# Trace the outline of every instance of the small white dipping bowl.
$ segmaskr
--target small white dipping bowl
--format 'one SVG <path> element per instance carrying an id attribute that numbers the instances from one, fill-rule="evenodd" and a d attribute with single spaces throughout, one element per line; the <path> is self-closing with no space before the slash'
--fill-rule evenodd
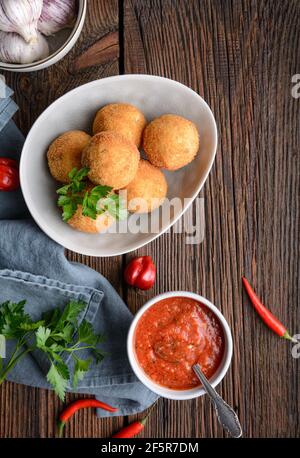
<path id="1" fill-rule="evenodd" d="M 201 386 L 185 390 L 175 390 L 164 387 L 151 380 L 143 370 L 139 364 L 135 354 L 134 345 L 135 330 L 140 319 L 145 312 L 147 310 L 156 303 L 162 300 L 172 297 L 185 297 L 193 299 L 209 308 L 216 316 L 221 324 L 223 329 L 225 342 L 224 343 L 224 354 L 221 362 L 217 370 L 211 379 L 209 380 L 212 386 L 215 387 L 219 384 L 224 377 L 230 365 L 233 351 L 233 345 L 231 332 L 226 320 L 219 310 L 209 301 L 205 298 L 197 294 L 183 291 L 175 291 L 159 295 L 148 301 L 138 312 L 135 316 L 129 330 L 127 341 L 127 349 L 129 361 L 134 372 L 141 382 L 153 392 L 162 397 L 175 400 L 183 400 L 192 399 L 204 395 L 205 391 Z"/>
<path id="2" fill-rule="evenodd" d="M 66 248 L 85 255 L 106 257 L 120 255 L 138 249 L 158 237 L 178 220 L 197 196 L 206 180 L 214 161 L 217 145 L 217 130 L 214 117 L 208 105 L 197 93 L 180 83 L 166 78 L 144 75 L 121 75 L 94 81 L 74 89 L 58 99 L 44 111 L 31 128 L 23 148 L 20 165 L 20 177 L 23 194 L 28 207 L 35 221 L 48 236 Z M 91 133 L 93 120 L 98 110 L 105 105 L 116 102 L 133 104 L 141 110 L 148 121 L 167 113 L 178 114 L 191 120 L 196 124 L 200 138 L 200 149 L 195 159 L 188 165 L 174 172 L 163 170 L 168 184 L 168 195 L 161 209 L 156 209 L 151 215 L 151 226 L 148 232 L 142 230 L 148 223 L 148 214 L 139 214 L 138 231 L 126 227 L 136 220 L 132 214 L 127 221 L 123 221 L 121 231 L 116 233 L 114 224 L 105 234 L 90 234 L 77 231 L 61 220 L 61 212 L 56 205 L 57 197 L 56 190 L 60 185 L 51 177 L 47 164 L 47 150 L 52 141 L 65 131 L 79 129 Z M 168 203 L 175 198 L 180 205 L 171 208 L 170 217 L 162 218 L 160 213 L 169 211 Z"/>

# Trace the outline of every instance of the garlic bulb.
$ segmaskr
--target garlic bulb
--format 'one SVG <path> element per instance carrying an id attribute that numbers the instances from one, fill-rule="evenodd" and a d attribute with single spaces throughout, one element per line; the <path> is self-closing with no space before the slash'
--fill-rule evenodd
<path id="1" fill-rule="evenodd" d="M 21 35 L 27 42 L 31 42 L 35 40 L 37 36 L 37 23 L 41 13 L 43 4 L 43 0 L 0 0 L 0 30 L 7 32 L 15 32 Z"/>
<path id="2" fill-rule="evenodd" d="M 57 32 L 62 29 L 67 27 L 71 25 L 75 18 L 76 9 L 75 0 L 44 0 L 43 5 L 42 12 L 40 18 L 38 22 L 38 30 L 47 36 L 51 35 Z"/>
<path id="3" fill-rule="evenodd" d="M 39 33 L 38 33 L 35 41 L 31 43 L 26 43 L 22 37 L 16 33 L 7 33 L 0 31 L 0 62 L 23 64 L 27 64 L 43 59 L 49 55 L 49 47 L 46 39 Z"/>

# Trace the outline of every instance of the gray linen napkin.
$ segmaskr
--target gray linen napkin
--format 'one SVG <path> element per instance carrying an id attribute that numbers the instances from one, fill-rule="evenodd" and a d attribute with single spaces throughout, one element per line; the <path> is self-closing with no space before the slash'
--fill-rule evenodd
<path id="1" fill-rule="evenodd" d="M 156 400 L 157 396 L 140 383 L 131 370 L 126 353 L 126 336 L 132 317 L 127 307 L 111 285 L 102 275 L 82 264 L 69 262 L 64 255 L 64 249 L 42 233 L 32 220 L 16 219 L 25 217 L 28 212 L 20 191 L 9 193 L 0 191 L 0 302 L 7 300 L 19 301 L 23 299 L 27 299 L 26 310 L 33 318 L 39 318 L 42 312 L 57 306 L 64 307 L 71 299 L 84 301 L 87 305 L 81 317 L 92 323 L 96 332 L 106 335 L 106 341 L 101 347 L 108 354 L 99 365 L 93 365 L 87 375 L 78 385 L 76 392 L 92 394 L 101 400 L 119 408 L 119 412 L 112 414 L 98 409 L 97 415 L 103 417 L 133 414 L 144 410 Z M 3 129 L 0 133 L 0 156 L 18 158 L 24 140 L 22 135 L 10 119 L 15 110 L 14 102 L 9 110 L 10 101 L 0 99 L 0 125 Z M 39 353 L 25 356 L 10 373 L 8 379 L 15 382 L 42 388 L 51 388 L 45 378 L 47 366 Z M 7 342 L 7 358 L 11 351 L 13 343 Z M 68 391 L 73 391 L 70 386 Z"/>

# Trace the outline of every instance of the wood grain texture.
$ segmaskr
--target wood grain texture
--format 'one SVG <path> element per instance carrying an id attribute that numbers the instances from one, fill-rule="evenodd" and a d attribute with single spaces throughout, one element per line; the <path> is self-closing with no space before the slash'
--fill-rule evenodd
<path id="1" fill-rule="evenodd" d="M 178 80 L 200 93 L 210 105 L 216 117 L 219 133 L 219 146 L 214 167 L 202 191 L 205 201 L 205 240 L 199 245 L 187 245 L 185 235 L 171 231 L 140 250 L 122 258 L 98 259 L 67 253 L 70 260 L 84 262 L 105 275 L 124 298 L 133 312 L 155 294 L 170 290 L 191 290 L 204 295 L 219 307 L 231 326 L 234 342 L 234 356 L 229 372 L 219 387 L 220 393 L 238 412 L 246 437 L 294 437 L 300 434 L 299 360 L 291 358 L 290 344 L 275 337 L 258 319 L 241 287 L 241 275 L 246 275 L 262 298 L 292 331 L 299 333 L 300 311 L 299 287 L 300 179 L 300 99 L 291 98 L 292 75 L 300 72 L 300 4 L 297 0 L 156 0 L 89 0 L 89 10 L 84 30 L 77 44 L 67 57 L 58 64 L 37 74 L 5 74 L 8 84 L 14 88 L 20 109 L 16 120 L 25 134 L 38 115 L 54 100 L 67 91 L 86 82 L 121 72 L 157 74 Z M 5 383 L 0 390 L 0 437 L 54 437 L 54 419 L 62 405 L 51 392 Z M 173 402 L 160 399 L 142 435 L 146 437 L 223 437 L 207 398 L 184 402 Z M 143 294 L 126 288 L 121 280 L 122 266 L 135 254 L 150 254 L 158 265 L 158 280 L 153 290 Z M 107 420 L 98 420 L 92 412 L 86 411 L 78 414 L 67 428 L 67 437 L 104 437 L 135 418 Z M 194 204 L 189 216 L 195 218 L 197 208 Z"/>
<path id="2" fill-rule="evenodd" d="M 85 69 L 97 65 L 101 65 L 106 64 L 119 57 L 119 32 L 111 32 L 103 37 L 95 43 L 78 57 L 75 60 L 73 69 L 76 71 Z"/>
<path id="3" fill-rule="evenodd" d="M 238 411 L 246 437 L 290 437 L 299 435 L 299 366 L 291 357 L 289 345 L 279 340 L 263 326 L 251 308 L 241 286 L 241 277 L 244 273 L 253 283 L 259 294 L 295 333 L 299 326 L 299 174 L 299 102 L 291 97 L 291 78 L 299 69 L 299 35 L 300 4 L 296 1 L 158 1 L 127 0 L 125 8 L 124 60 L 126 72 L 141 72 L 166 76 L 182 82 L 200 93 L 209 103 L 216 117 L 220 138 L 216 162 L 204 189 L 206 220 L 205 240 L 201 245 L 185 246 L 185 237 L 177 234 L 165 235 L 138 252 L 151 254 L 158 264 L 159 278 L 154 293 L 179 289 L 193 290 L 207 297 L 220 307 L 231 326 L 234 340 L 234 357 L 229 373 L 220 386 L 220 392 Z M 182 403 L 161 400 L 144 435 L 155 437 L 222 437 L 223 433 L 217 424 L 206 398 Z M 134 311 L 142 305 L 144 298 L 130 291 L 127 301 Z"/>

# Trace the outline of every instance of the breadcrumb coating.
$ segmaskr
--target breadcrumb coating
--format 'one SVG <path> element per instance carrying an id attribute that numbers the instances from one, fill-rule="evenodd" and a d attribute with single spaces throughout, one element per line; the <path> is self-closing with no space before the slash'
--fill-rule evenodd
<path id="1" fill-rule="evenodd" d="M 171 114 L 166 114 L 155 119 L 147 125 L 144 131 L 143 138 L 143 147 L 149 161 L 156 166 L 171 170 L 176 170 L 190 163 L 195 157 L 199 149 L 199 135 L 196 127 L 191 121 L 179 116 Z"/>
<path id="2" fill-rule="evenodd" d="M 110 186 L 115 189 L 120 189 L 128 185 L 136 175 L 140 158 L 140 154 L 135 145 L 126 139 L 119 133 L 111 132 L 102 132 L 94 136 L 89 144 L 84 150 L 82 156 L 82 165 L 87 167 L 91 170 L 88 175 L 89 179 L 95 184 Z"/>
<path id="3" fill-rule="evenodd" d="M 145 160 L 140 160 L 138 170 L 136 175 L 132 182 L 124 189 L 127 191 L 127 196 L 128 210 L 132 212 L 143 213 L 150 212 L 161 205 L 167 194 L 167 182 L 162 171 Z"/>
<path id="4" fill-rule="evenodd" d="M 67 183 L 70 181 L 68 175 L 72 169 L 76 167 L 79 171 L 81 167 L 81 155 L 83 150 L 87 145 L 92 137 L 86 133 L 79 130 L 75 130 L 71 131 L 67 131 L 55 139 L 49 147 L 47 154 L 48 163 L 51 175 L 58 181 L 63 183 Z"/>
<path id="5" fill-rule="evenodd" d="M 120 133 L 128 140 L 134 143 L 138 147 L 141 145 L 142 133 L 146 125 L 146 120 L 142 112 L 134 106 L 129 104 L 115 103 L 104 106 L 98 111 L 94 120 L 93 127 L 93 131 L 94 135 L 103 131 L 114 131 Z"/>
<path id="6" fill-rule="evenodd" d="M 67 221 L 70 226 L 79 231 L 89 233 L 98 233 L 106 231 L 110 227 L 114 220 L 113 217 L 106 213 L 97 216 L 95 220 L 89 217 L 82 215 L 82 207 L 83 206 L 79 205 L 74 215 Z"/>

